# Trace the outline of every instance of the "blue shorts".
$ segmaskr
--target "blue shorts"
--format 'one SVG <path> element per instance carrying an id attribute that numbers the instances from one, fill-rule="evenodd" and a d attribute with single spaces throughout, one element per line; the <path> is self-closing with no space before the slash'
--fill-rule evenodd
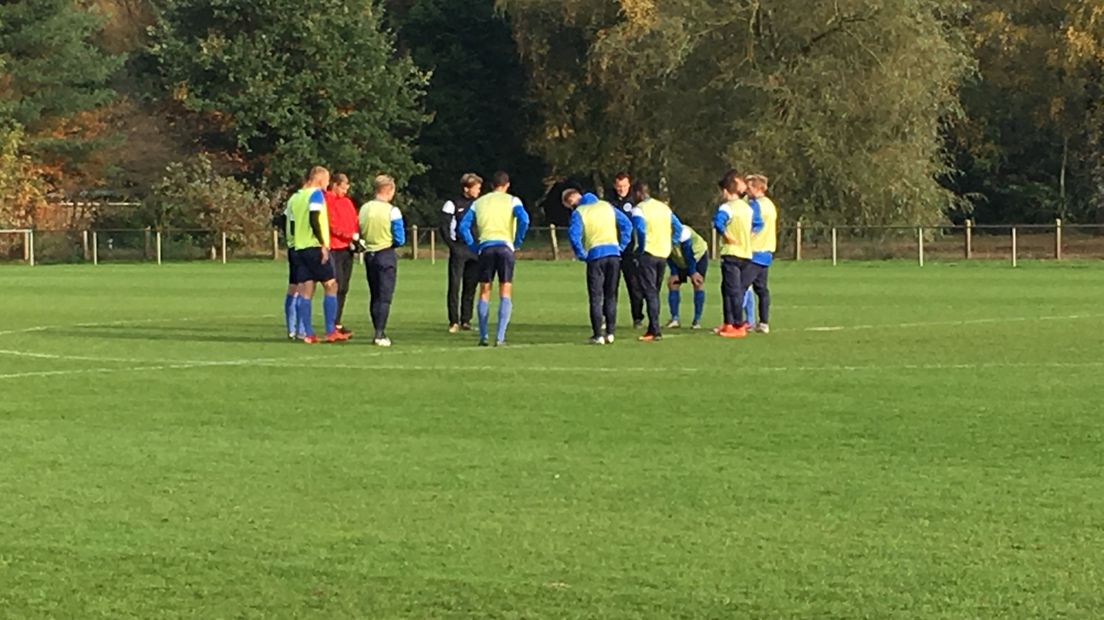
<path id="1" fill-rule="evenodd" d="M 679 284 L 684 284 L 688 282 L 690 278 L 690 274 L 688 270 L 679 268 L 672 262 L 669 261 L 671 269 L 672 275 L 678 278 Z M 709 262 L 708 253 L 696 262 L 696 272 L 704 278 L 707 274 Z"/>
<path id="2" fill-rule="evenodd" d="M 289 285 L 294 285 L 299 284 L 298 264 L 296 252 L 293 248 L 287 248 L 287 256 L 289 271 L 289 277 L 288 281 Z"/>
<path id="3" fill-rule="evenodd" d="M 514 251 L 506 246 L 492 246 L 481 251 L 478 258 L 479 282 L 484 283 L 493 282 L 496 277 L 500 283 L 511 283 L 513 278 L 515 263 Z"/>
<path id="4" fill-rule="evenodd" d="M 322 263 L 322 253 L 320 247 L 296 250 L 297 274 L 299 283 L 312 282 L 324 282 L 336 279 L 332 260 Z"/>

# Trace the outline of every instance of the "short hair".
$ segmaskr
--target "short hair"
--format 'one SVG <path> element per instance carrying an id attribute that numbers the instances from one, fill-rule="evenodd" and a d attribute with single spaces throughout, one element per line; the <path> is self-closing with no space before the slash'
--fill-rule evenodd
<path id="1" fill-rule="evenodd" d="M 308 175 L 308 180 L 312 180 L 324 174 L 329 174 L 329 170 L 322 166 L 313 166 Z"/>
<path id="2" fill-rule="evenodd" d="M 504 187 L 510 184 L 510 177 L 506 172 L 502 171 L 496 171 L 492 176 L 492 183 L 495 188 Z"/>
<path id="3" fill-rule="evenodd" d="M 460 180 L 460 186 L 464 189 L 469 189 L 476 186 L 481 186 L 483 183 L 483 179 L 478 174 L 472 173 L 465 173 Z"/>
<path id="4" fill-rule="evenodd" d="M 331 183 L 334 185 L 340 185 L 344 184 L 349 183 L 349 179 L 347 175 L 343 173 L 335 173 L 331 178 Z"/>
<path id="5" fill-rule="evenodd" d="M 631 181 L 631 176 L 626 172 L 623 171 L 616 174 L 613 181 L 621 181 L 626 180 Z"/>
<path id="6" fill-rule="evenodd" d="M 725 174 L 718 183 L 718 186 L 723 190 L 733 194 L 738 193 L 739 189 L 739 183 L 744 180 L 736 170 L 732 169 L 725 173 Z"/>
<path id="7" fill-rule="evenodd" d="M 382 174 L 375 177 L 373 184 L 374 190 L 377 192 L 389 187 L 395 187 L 395 180 L 389 175 Z"/>
<path id="8" fill-rule="evenodd" d="M 561 195 L 561 203 L 566 207 L 572 206 L 570 200 L 576 197 L 580 197 L 581 199 L 582 194 L 578 189 L 570 188 L 563 191 Z"/>
<path id="9" fill-rule="evenodd" d="M 633 184 L 632 189 L 633 193 L 638 195 L 643 198 L 650 197 L 651 192 L 650 187 L 648 183 L 644 181 L 638 181 Z"/>
<path id="10" fill-rule="evenodd" d="M 746 176 L 745 182 L 749 185 L 757 187 L 765 191 L 769 185 L 769 180 L 767 176 L 759 174 Z"/>

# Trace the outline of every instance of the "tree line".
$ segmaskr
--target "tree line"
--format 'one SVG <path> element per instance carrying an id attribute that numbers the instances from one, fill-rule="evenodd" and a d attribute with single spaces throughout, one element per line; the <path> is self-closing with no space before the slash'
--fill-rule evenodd
<path id="1" fill-rule="evenodd" d="M 767 173 L 789 219 L 852 225 L 934 224 L 971 218 L 987 223 L 1104 222 L 1104 9 L 1097 0 L 840 0 L 829 4 L 788 0 L 314 0 L 15 0 L 0 4 L 0 227 L 33 226 L 37 206 L 53 200 L 140 200 L 135 225 L 241 228 L 260 225 L 309 166 L 319 162 L 350 174 L 362 199 L 372 176 L 383 171 L 397 178 L 411 220 L 429 222 L 442 201 L 452 196 L 461 172 L 507 169 L 538 220 L 564 221 L 553 190 L 566 182 L 600 190 L 622 169 L 647 179 L 693 222 L 713 207 L 716 178 L 727 168 Z"/>

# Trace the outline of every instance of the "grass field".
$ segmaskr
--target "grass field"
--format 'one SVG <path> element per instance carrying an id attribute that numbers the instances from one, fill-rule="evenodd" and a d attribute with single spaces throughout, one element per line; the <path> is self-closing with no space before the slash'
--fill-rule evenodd
<path id="1" fill-rule="evenodd" d="M 590 347 L 580 265 L 520 263 L 510 349 L 478 349 L 472 336 L 444 332 L 444 265 L 403 263 L 392 321 L 393 350 L 374 349 L 365 340 L 313 347 L 285 342 L 282 325 L 283 264 L 0 268 L 0 618 L 1104 618 L 1104 265 L 1034 263 L 1015 271 L 1003 265 L 783 264 L 775 268 L 773 335 L 734 342 L 683 330 L 652 346 L 623 339 L 613 347 Z M 347 324 L 367 336 L 365 287 L 358 269 Z M 709 274 L 709 326 L 719 321 L 716 272 Z"/>

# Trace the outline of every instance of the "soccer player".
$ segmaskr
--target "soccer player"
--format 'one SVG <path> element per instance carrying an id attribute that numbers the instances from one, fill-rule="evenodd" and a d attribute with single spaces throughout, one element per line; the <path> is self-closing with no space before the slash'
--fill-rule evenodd
<path id="1" fill-rule="evenodd" d="M 639 340 L 645 342 L 657 341 L 662 339 L 659 321 L 660 308 L 659 289 L 662 283 L 667 259 L 670 255 L 673 247 L 682 237 L 682 224 L 667 204 L 650 197 L 650 189 L 647 183 L 638 181 L 633 187 L 633 193 L 636 204 L 632 212 L 632 219 L 637 238 L 639 266 L 638 279 L 643 290 L 648 316 L 648 330 Z"/>
<path id="2" fill-rule="evenodd" d="M 568 189 L 562 195 L 564 206 L 573 210 L 569 228 L 569 239 L 577 259 L 587 263 L 587 284 L 592 332 L 590 343 L 596 345 L 613 344 L 615 340 L 618 293 L 621 269 L 621 257 L 632 238 L 632 223 L 626 215 L 608 202 L 599 200 L 593 193 L 582 195 L 578 190 Z"/>
<path id="3" fill-rule="evenodd" d="M 488 346 L 489 302 L 494 279 L 498 277 L 500 298 L 496 339 L 496 346 L 506 345 L 506 334 L 512 311 L 512 285 L 515 262 L 515 251 L 521 247 L 530 223 L 529 217 L 521 201 L 509 193 L 510 181 L 507 173 L 500 171 L 492 176 L 493 191 L 475 201 L 459 223 L 458 230 L 459 235 L 473 252 L 478 254 L 480 290 L 478 310 L 480 346 Z M 473 223 L 478 227 L 479 241 L 477 245 L 472 233 Z"/>
<path id="4" fill-rule="evenodd" d="M 348 194 L 350 183 L 347 175 L 340 173 L 334 175 L 330 191 L 325 194 L 330 231 L 331 255 L 337 283 L 337 301 L 336 330 L 350 336 L 352 331 L 345 329 L 342 323 L 343 312 L 347 298 L 354 260 L 354 253 L 352 245 L 358 233 L 357 210 Z"/>
<path id="5" fill-rule="evenodd" d="M 777 208 L 771 199 L 766 196 L 769 184 L 768 177 L 761 175 L 751 175 L 747 179 L 749 202 L 752 212 L 752 269 L 750 285 L 758 300 L 759 320 L 754 330 L 759 333 L 769 334 L 770 295 L 768 285 L 768 274 L 777 245 Z"/>
<path id="6" fill-rule="evenodd" d="M 294 224 L 291 211 L 290 200 L 283 211 L 273 217 L 272 222 L 275 227 L 284 230 L 289 274 L 287 291 L 285 296 L 284 309 L 288 339 L 294 341 L 305 337 L 305 331 L 299 320 L 297 309 L 299 302 L 299 287 L 297 263 L 294 246 Z"/>
<path id="7" fill-rule="evenodd" d="M 622 256 L 621 268 L 629 298 L 634 328 L 639 328 L 643 326 L 644 316 L 644 296 L 639 277 L 639 260 L 635 240 L 631 239 Z M 612 190 L 607 194 L 612 197 L 610 202 L 624 214 L 631 221 L 634 204 L 631 189 L 632 181 L 630 175 L 624 172 L 620 172 L 615 177 Z"/>
<path id="8" fill-rule="evenodd" d="M 725 202 L 717 209 L 713 223 L 715 228 L 722 236 L 724 241 L 721 249 L 722 263 L 722 293 L 725 323 L 714 332 L 725 338 L 743 338 L 747 336 L 747 329 L 743 317 L 743 301 L 747 286 L 742 274 L 749 272 L 752 254 L 751 243 L 752 212 L 750 206 L 740 197 L 746 190 L 746 184 L 738 174 L 730 170 L 719 183 Z"/>
<path id="9" fill-rule="evenodd" d="M 683 225 L 680 243 L 674 245 L 668 262 L 671 272 L 668 284 L 669 294 L 668 299 L 671 319 L 666 327 L 672 329 L 680 328 L 681 285 L 690 281 L 694 291 L 694 316 L 691 328 L 696 330 L 701 328 L 700 322 L 703 313 L 706 294 L 704 290 L 704 278 L 707 272 L 709 261 L 708 242 L 690 227 Z"/>
<path id="10" fill-rule="evenodd" d="M 457 226 L 474 202 L 481 194 L 483 179 L 474 173 L 463 174 L 460 181 L 461 189 L 460 196 L 445 203 L 442 212 L 440 231 L 449 248 L 447 303 L 449 326 L 449 332 L 455 334 L 461 331 L 470 331 L 476 287 L 479 279 L 478 258 L 457 235 Z"/>
<path id="11" fill-rule="evenodd" d="M 359 216 L 360 233 L 366 248 L 364 260 L 370 293 L 370 315 L 375 330 L 374 344 L 381 347 L 390 347 L 392 343 L 385 332 L 396 283 L 397 273 L 397 259 L 395 248 L 405 245 L 405 227 L 401 211 L 392 205 L 396 190 L 394 178 L 381 174 L 374 179 L 375 198 L 362 206 Z"/>
<path id="12" fill-rule="evenodd" d="M 289 201 L 292 219 L 295 223 L 293 234 L 299 281 L 299 297 L 297 311 L 300 322 L 305 328 L 304 342 L 315 345 L 319 340 L 314 333 L 312 323 L 312 299 L 316 283 L 321 283 L 324 289 L 325 341 L 330 342 L 348 341 L 348 335 L 336 331 L 337 297 L 337 286 L 329 249 L 330 233 L 323 189 L 329 184 L 330 174 L 326 168 L 318 166 L 312 169 L 303 188 L 294 194 Z"/>

